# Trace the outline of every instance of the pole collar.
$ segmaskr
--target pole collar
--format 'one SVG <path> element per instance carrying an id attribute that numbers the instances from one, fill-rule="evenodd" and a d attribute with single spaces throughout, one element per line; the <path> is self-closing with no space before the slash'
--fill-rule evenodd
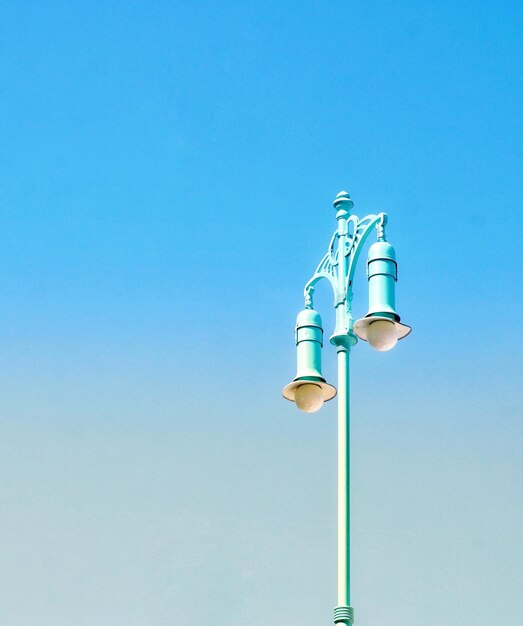
<path id="1" fill-rule="evenodd" d="M 349 606 L 339 606 L 334 609 L 334 624 L 342 623 L 347 624 L 352 624 L 354 621 L 354 611 L 353 607 Z"/>
<path id="2" fill-rule="evenodd" d="M 333 335 L 330 338 L 330 343 L 336 346 L 338 350 L 348 350 L 358 342 L 357 337 L 351 332 L 339 332 L 335 331 Z"/>

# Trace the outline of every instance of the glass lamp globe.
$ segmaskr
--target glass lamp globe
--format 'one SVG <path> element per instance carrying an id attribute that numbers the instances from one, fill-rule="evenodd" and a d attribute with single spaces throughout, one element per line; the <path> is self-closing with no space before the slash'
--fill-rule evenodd
<path id="1" fill-rule="evenodd" d="M 369 344 L 377 351 L 387 351 L 393 348 L 396 344 L 398 340 L 398 335 L 396 327 L 394 323 L 390 321 L 378 320 L 369 325 L 367 331 L 367 339 Z"/>
<path id="2" fill-rule="evenodd" d="M 295 401 L 298 408 L 305 412 L 310 413 L 318 411 L 324 405 L 323 393 L 321 387 L 315 384 L 309 383 L 301 385 L 296 389 L 295 396 Z"/>

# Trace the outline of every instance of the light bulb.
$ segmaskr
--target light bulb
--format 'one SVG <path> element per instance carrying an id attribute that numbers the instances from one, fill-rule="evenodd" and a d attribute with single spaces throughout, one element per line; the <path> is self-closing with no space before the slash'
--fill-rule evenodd
<path id="1" fill-rule="evenodd" d="M 379 320 L 369 324 L 367 331 L 367 339 L 369 344 L 377 351 L 387 351 L 393 348 L 396 344 L 398 339 L 396 325 L 391 321 Z"/>
<path id="2" fill-rule="evenodd" d="M 296 390 L 295 395 L 295 401 L 298 408 L 305 412 L 310 413 L 318 411 L 324 405 L 323 392 L 320 386 L 315 384 L 308 383 L 300 385 Z"/>

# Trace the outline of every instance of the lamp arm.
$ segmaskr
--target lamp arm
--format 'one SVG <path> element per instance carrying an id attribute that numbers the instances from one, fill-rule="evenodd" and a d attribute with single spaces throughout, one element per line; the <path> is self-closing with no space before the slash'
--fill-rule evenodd
<path id="1" fill-rule="evenodd" d="M 346 219 L 346 228 L 342 229 L 343 236 L 340 242 L 340 232 L 338 228 L 332 235 L 327 252 L 323 257 L 312 276 L 304 287 L 305 309 L 313 309 L 313 294 L 317 283 L 322 279 L 327 279 L 333 288 L 336 306 L 343 302 L 347 303 L 349 313 L 351 309 L 353 278 L 357 262 L 362 249 L 367 239 L 374 227 L 376 228 L 378 241 L 385 241 L 385 228 L 387 221 L 387 213 L 370 214 L 360 220 L 355 214 Z M 344 264 L 346 278 L 340 277 L 339 269 L 340 254 L 344 254 L 349 262 Z M 352 229 L 348 227 L 352 223 Z"/>
<path id="2" fill-rule="evenodd" d="M 338 255 L 339 251 L 336 245 L 339 238 L 338 231 L 334 231 L 329 244 L 328 250 L 320 262 L 313 275 L 306 284 L 304 288 L 305 308 L 309 309 L 313 308 L 313 295 L 316 283 L 323 279 L 327 279 L 336 293 L 338 280 Z"/>

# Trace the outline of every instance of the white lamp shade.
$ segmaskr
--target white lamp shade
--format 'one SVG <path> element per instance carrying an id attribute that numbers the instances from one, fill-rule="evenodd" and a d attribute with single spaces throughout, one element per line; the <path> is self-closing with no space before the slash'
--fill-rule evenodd
<path id="1" fill-rule="evenodd" d="M 397 340 L 401 340 L 405 337 L 412 331 L 411 327 L 401 323 L 398 321 L 385 316 L 375 315 L 377 316 L 369 316 L 356 321 L 353 328 L 354 333 L 361 339 L 368 342 L 369 340 L 369 327 L 374 323 L 378 321 L 385 321 L 394 324 L 397 335 Z"/>

